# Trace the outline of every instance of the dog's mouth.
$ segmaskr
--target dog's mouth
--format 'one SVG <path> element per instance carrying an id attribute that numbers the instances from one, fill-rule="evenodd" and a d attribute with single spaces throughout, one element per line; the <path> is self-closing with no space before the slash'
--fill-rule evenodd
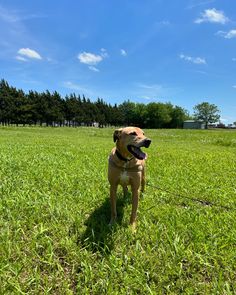
<path id="1" fill-rule="evenodd" d="M 131 145 L 128 145 L 127 147 L 129 152 L 136 158 L 140 160 L 146 159 L 147 156 L 146 153 L 143 152 L 140 147 L 135 146 Z"/>
<path id="2" fill-rule="evenodd" d="M 136 158 L 140 160 L 143 160 L 147 158 L 146 152 L 145 154 L 141 149 L 141 147 L 149 148 L 148 147 L 150 146 L 151 142 L 151 140 L 147 138 L 148 139 L 146 139 L 139 144 L 139 146 L 132 145 L 128 145 L 127 148 L 130 153 Z"/>

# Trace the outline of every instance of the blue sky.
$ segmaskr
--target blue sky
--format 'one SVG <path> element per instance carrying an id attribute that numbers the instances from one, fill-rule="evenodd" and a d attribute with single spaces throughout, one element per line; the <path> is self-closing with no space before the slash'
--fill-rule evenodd
<path id="1" fill-rule="evenodd" d="M 221 111 L 221 121 L 227 124 L 236 121 L 236 0 L 137 0 L 60 0 L 56 1 L 40 0 L 29 1 L 23 0 L 0 0 L 0 79 L 4 78 L 12 85 L 27 91 L 31 89 L 39 91 L 56 90 L 64 96 L 72 92 L 83 94 L 95 101 L 99 97 L 110 103 L 120 103 L 127 99 L 139 103 L 160 102 L 168 102 L 186 108 L 191 114 L 193 106 L 204 101 L 216 104 Z"/>

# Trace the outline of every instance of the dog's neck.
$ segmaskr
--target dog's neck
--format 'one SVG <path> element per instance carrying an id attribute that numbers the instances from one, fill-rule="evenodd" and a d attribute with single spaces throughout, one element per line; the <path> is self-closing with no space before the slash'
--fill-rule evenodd
<path id="1" fill-rule="evenodd" d="M 116 149 L 115 153 L 117 157 L 121 160 L 125 162 L 127 162 L 131 161 L 134 157 L 128 158 L 123 157 L 122 155 L 117 148 Z"/>

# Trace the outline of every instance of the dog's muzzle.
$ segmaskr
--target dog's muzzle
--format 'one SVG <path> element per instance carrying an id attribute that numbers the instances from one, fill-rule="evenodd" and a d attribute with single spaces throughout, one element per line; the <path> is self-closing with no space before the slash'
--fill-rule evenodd
<path id="1" fill-rule="evenodd" d="M 147 148 L 150 146 L 151 142 L 151 140 L 147 138 L 146 140 L 145 138 L 144 147 Z"/>
<path id="2" fill-rule="evenodd" d="M 136 158 L 141 160 L 146 159 L 147 155 L 141 150 L 141 146 L 142 147 L 148 148 L 150 146 L 151 142 L 151 140 L 147 138 L 147 139 L 144 140 L 137 145 L 128 145 L 127 147 L 129 152 Z"/>

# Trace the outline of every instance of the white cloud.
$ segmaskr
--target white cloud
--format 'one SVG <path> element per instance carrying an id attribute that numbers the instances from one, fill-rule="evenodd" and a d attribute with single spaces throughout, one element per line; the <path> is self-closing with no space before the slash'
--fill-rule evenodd
<path id="1" fill-rule="evenodd" d="M 20 55 L 16 56 L 16 59 L 20 61 L 27 62 L 28 60 L 22 56 L 18 56 Z"/>
<path id="2" fill-rule="evenodd" d="M 89 69 L 95 72 L 99 72 L 99 69 L 93 66 L 89 66 Z"/>
<path id="3" fill-rule="evenodd" d="M 122 56 L 127 56 L 127 52 L 123 49 L 121 49 L 120 52 Z"/>
<path id="4" fill-rule="evenodd" d="M 229 39 L 234 38 L 236 38 L 236 29 L 232 29 L 234 30 L 230 30 L 226 35 L 225 38 Z"/>
<path id="5" fill-rule="evenodd" d="M 37 59 L 41 60 L 42 58 L 39 53 L 34 50 L 27 48 L 22 48 L 20 49 L 19 49 L 17 53 L 22 56 L 33 59 Z"/>
<path id="6" fill-rule="evenodd" d="M 201 17 L 195 20 L 194 22 L 198 24 L 205 23 L 203 22 L 217 23 L 224 24 L 230 20 L 225 16 L 223 11 L 217 10 L 214 8 L 212 9 L 206 9 L 202 14 L 201 12 Z"/>
<path id="7" fill-rule="evenodd" d="M 236 38 L 236 29 L 233 29 L 229 31 L 230 32 L 219 31 L 215 34 L 223 37 L 227 39 L 229 39 Z"/>
<path id="8" fill-rule="evenodd" d="M 100 55 L 92 54 L 94 53 L 83 52 L 78 55 L 78 58 L 80 62 L 88 65 L 96 65 L 102 61 L 103 59 L 104 58 Z"/>
<path id="9" fill-rule="evenodd" d="M 205 58 L 197 57 L 193 57 L 182 54 L 180 54 L 179 57 L 184 60 L 195 64 L 206 64 L 206 62 Z"/>
<path id="10" fill-rule="evenodd" d="M 101 51 L 100 54 L 95 54 L 87 52 L 83 52 L 79 54 L 78 55 L 77 57 L 81 63 L 88 65 L 90 70 L 95 72 L 99 72 L 100 70 L 96 67 L 95 66 L 104 60 L 104 59 L 109 57 L 109 56 L 106 49 L 105 48 L 101 48 L 100 51 Z"/>

